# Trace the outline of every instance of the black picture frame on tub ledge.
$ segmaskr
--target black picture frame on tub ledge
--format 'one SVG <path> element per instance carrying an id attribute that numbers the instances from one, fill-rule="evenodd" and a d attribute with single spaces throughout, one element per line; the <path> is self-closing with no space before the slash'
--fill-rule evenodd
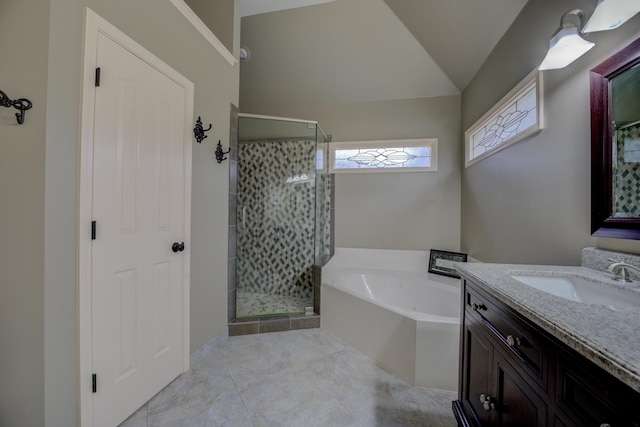
<path id="1" fill-rule="evenodd" d="M 446 251 L 431 249 L 430 252 L 428 268 L 428 272 L 456 278 L 460 278 L 456 270 L 453 268 L 452 263 L 457 262 L 467 262 L 467 253 L 462 253 Z"/>

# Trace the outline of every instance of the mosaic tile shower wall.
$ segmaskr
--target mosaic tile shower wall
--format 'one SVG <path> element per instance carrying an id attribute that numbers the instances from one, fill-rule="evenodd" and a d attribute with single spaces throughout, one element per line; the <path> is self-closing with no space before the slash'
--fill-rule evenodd
<path id="1" fill-rule="evenodd" d="M 313 289 L 313 268 L 316 225 L 315 187 L 316 143 L 312 140 L 292 140 L 273 142 L 248 142 L 239 144 L 239 156 L 242 160 L 238 166 L 238 235 L 237 280 L 238 292 L 301 297 L 307 299 L 312 305 Z"/>
<path id="2" fill-rule="evenodd" d="M 613 184 L 613 216 L 618 217 L 631 217 L 635 218 L 640 217 L 640 124 L 636 124 L 616 130 L 616 160 Z"/>

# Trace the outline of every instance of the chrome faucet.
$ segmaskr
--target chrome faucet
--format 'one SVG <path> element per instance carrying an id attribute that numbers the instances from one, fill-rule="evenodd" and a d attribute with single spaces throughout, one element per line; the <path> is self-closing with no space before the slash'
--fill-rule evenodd
<path id="1" fill-rule="evenodd" d="M 632 282 L 632 281 L 627 270 L 631 270 L 635 272 L 640 276 L 640 268 L 630 264 L 612 259 L 608 260 L 614 262 L 607 267 L 607 271 L 611 272 L 615 275 L 614 279 L 618 281 L 625 282 Z"/>

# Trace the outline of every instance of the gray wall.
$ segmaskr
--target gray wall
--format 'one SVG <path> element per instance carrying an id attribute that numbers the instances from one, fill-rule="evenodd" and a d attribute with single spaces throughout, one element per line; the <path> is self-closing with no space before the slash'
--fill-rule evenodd
<path id="1" fill-rule="evenodd" d="M 185 0 L 189 6 L 211 30 L 230 52 L 233 52 L 234 34 L 234 20 L 235 4 L 234 0 L 217 0 L 213 1 L 207 0 Z"/>
<path id="2" fill-rule="evenodd" d="M 640 242 L 590 237 L 590 151 L 589 70 L 640 35 L 640 15 L 616 30 L 593 34 L 588 37 L 597 46 L 565 69 L 544 72 L 546 128 L 538 135 L 516 144 L 462 171 L 462 197 L 461 248 L 472 256 L 487 262 L 510 262 L 564 264 L 580 264 L 580 250 L 586 246 L 596 246 L 614 250 L 640 252 Z M 541 62 L 548 47 L 549 39 L 557 27 L 563 13 L 576 7 L 582 8 L 588 17 L 596 3 L 590 0 L 560 0 L 556 1 L 530 0 L 462 95 L 462 130 L 467 129 L 515 85 Z"/>
<path id="3" fill-rule="evenodd" d="M 0 247 L 0 401 L 0 426 L 41 426 L 44 422 L 44 255 L 45 128 L 47 97 L 47 56 L 49 21 L 49 1 L 28 0 L 24 1 L 1 1 L 0 6 L 0 89 L 11 99 L 26 98 L 33 102 L 33 108 L 26 112 L 24 125 L 17 125 L 14 108 L 0 108 L 0 226 L 0 235 L 3 243 Z"/>
<path id="4" fill-rule="evenodd" d="M 191 349 L 196 349 L 227 327 L 227 260 L 228 162 L 218 166 L 213 153 L 218 139 L 228 146 L 230 103 L 238 103 L 239 67 L 229 65 L 168 1 L 140 0 L 133 2 L 126 0 L 29 0 L 0 2 L 0 51 L 3 59 L 0 68 L 1 89 L 14 98 L 25 97 L 34 101 L 34 108 L 27 113 L 25 124 L 17 127 L 12 110 L 0 108 L 0 205 L 2 238 L 5 243 L 0 251 L 0 328 L 2 379 L 0 383 L 0 426 L 57 426 L 72 427 L 78 424 L 78 382 L 89 380 L 78 376 L 77 305 L 77 183 L 83 9 L 88 6 L 195 83 L 195 116 L 201 115 L 204 123 L 213 123 L 213 129 L 204 143 L 193 145 L 192 221 L 193 236 L 188 242 L 191 252 Z M 234 52 L 236 56 L 239 43 L 239 16 L 234 24 Z"/>
<path id="5" fill-rule="evenodd" d="M 299 108 L 287 110 L 275 110 L 260 113 L 316 120 L 327 134 L 332 135 L 334 141 L 401 139 L 435 137 L 439 139 L 437 172 L 367 174 L 336 174 L 336 209 L 335 214 L 336 246 L 345 247 L 422 250 L 433 248 L 456 251 L 459 247 L 460 235 L 460 98 L 456 96 Z"/>

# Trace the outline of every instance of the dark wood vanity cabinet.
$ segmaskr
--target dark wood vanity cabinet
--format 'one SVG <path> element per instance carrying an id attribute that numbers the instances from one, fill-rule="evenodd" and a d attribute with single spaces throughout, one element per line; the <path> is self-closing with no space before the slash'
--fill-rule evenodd
<path id="1" fill-rule="evenodd" d="M 580 355 L 471 282 L 463 278 L 463 316 L 461 330 L 460 384 L 459 399 L 453 402 L 453 410 L 459 425 L 463 427 L 497 426 L 538 427 L 546 426 L 565 427 L 591 426 L 600 427 L 616 427 L 621 426 L 640 427 L 640 394 Z"/>

